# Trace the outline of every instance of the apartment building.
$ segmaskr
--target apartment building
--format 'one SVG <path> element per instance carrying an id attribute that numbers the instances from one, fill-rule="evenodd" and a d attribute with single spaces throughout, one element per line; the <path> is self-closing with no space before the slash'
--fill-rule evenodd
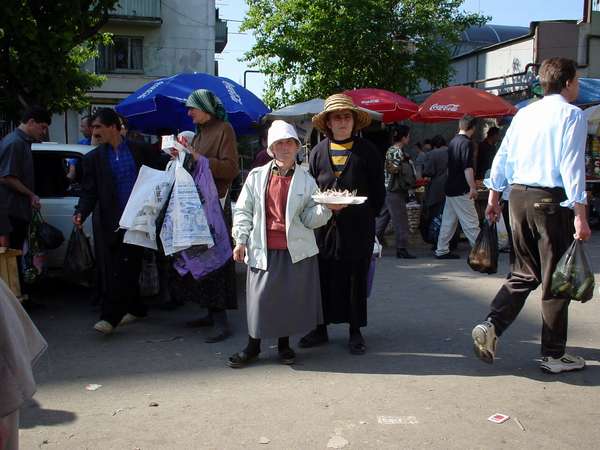
<path id="1" fill-rule="evenodd" d="M 217 74 L 218 70 L 215 54 L 222 52 L 227 43 L 227 23 L 220 19 L 214 0 L 121 0 L 101 31 L 112 33 L 113 45 L 100 47 L 98 58 L 86 64 L 85 69 L 104 75 L 107 79 L 101 86 L 89 92 L 91 103 L 90 111 L 101 106 L 112 106 L 149 81 L 177 73 L 194 71 Z M 54 115 L 49 137 L 54 141 L 74 144 L 80 139 L 79 128 L 79 118 L 87 111 L 70 111 L 65 114 Z"/>

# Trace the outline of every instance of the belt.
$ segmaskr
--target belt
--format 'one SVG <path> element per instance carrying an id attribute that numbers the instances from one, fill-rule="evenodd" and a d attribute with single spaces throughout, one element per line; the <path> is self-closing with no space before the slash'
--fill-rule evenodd
<path id="1" fill-rule="evenodd" d="M 552 193 L 563 193 L 565 192 L 563 187 L 553 187 L 535 186 L 519 184 L 512 184 L 511 187 L 514 188 L 525 190 L 541 190 Z"/>

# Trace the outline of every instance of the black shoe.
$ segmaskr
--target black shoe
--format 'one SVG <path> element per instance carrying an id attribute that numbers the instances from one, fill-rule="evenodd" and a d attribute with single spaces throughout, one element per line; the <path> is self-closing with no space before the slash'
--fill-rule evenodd
<path id="1" fill-rule="evenodd" d="M 328 335 L 326 331 L 325 332 L 315 329 L 310 332 L 302 338 L 299 342 L 299 347 L 304 348 L 309 348 L 317 346 L 322 345 L 328 342 Z"/>
<path id="2" fill-rule="evenodd" d="M 211 316 L 207 315 L 207 316 L 199 318 L 198 319 L 186 322 L 186 326 L 189 327 L 193 328 L 202 327 L 209 327 L 214 326 L 214 322 Z"/>
<path id="3" fill-rule="evenodd" d="M 411 254 L 404 248 L 399 248 L 401 249 L 397 249 L 396 253 L 396 257 L 398 258 L 411 259 L 416 259 L 416 256 L 415 256 Z"/>
<path id="4" fill-rule="evenodd" d="M 435 258 L 438 259 L 443 260 L 460 259 L 460 256 L 454 253 L 450 252 L 442 255 L 435 255 Z"/>
<path id="5" fill-rule="evenodd" d="M 356 332 L 351 334 L 349 341 L 349 350 L 351 354 L 358 355 L 363 355 L 366 351 L 366 347 L 364 339 L 360 332 Z"/>
<path id="6" fill-rule="evenodd" d="M 241 351 L 231 356 L 227 361 L 227 365 L 232 368 L 242 368 L 253 362 L 257 359 L 259 354 L 250 355 L 244 351 Z"/>
<path id="7" fill-rule="evenodd" d="M 171 300 L 158 305 L 158 309 L 165 311 L 172 311 L 182 306 L 182 303 Z"/>
<path id="8" fill-rule="evenodd" d="M 295 363 L 295 359 L 296 355 L 294 351 L 291 348 L 287 347 L 289 348 L 283 350 L 279 350 L 278 354 L 280 363 L 286 365 L 291 365 Z"/>
<path id="9" fill-rule="evenodd" d="M 217 330 L 217 334 L 212 335 L 208 337 L 205 339 L 205 343 L 215 343 L 220 342 L 226 339 L 232 335 L 231 331 L 227 330 Z"/>

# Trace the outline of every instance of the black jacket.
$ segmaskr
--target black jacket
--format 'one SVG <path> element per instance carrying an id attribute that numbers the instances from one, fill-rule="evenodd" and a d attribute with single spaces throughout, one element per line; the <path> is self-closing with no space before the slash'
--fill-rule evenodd
<path id="1" fill-rule="evenodd" d="M 82 192 L 75 213 L 81 213 L 83 222 L 92 212 L 99 214 L 101 229 L 103 234 L 102 239 L 106 246 L 113 246 L 118 238 L 118 230 L 121 213 L 112 172 L 108 158 L 108 152 L 113 151 L 109 145 L 104 144 L 97 147 L 84 156 L 83 165 Z M 163 169 L 168 161 L 168 155 L 162 155 L 154 146 L 127 141 L 127 144 L 133 156 L 138 171 L 144 165 L 158 169 Z"/>
<path id="2" fill-rule="evenodd" d="M 357 196 L 367 196 L 368 200 L 363 205 L 350 205 L 334 215 L 327 225 L 316 230 L 317 243 L 320 250 L 321 257 L 338 259 L 355 260 L 370 257 L 373 250 L 375 231 L 375 218 L 382 207 L 385 199 L 384 170 L 384 161 L 375 147 L 369 141 L 355 136 L 351 154 L 339 179 L 335 177 L 329 153 L 330 140 L 326 139 L 320 142 L 311 152 L 309 165 L 311 173 L 316 180 L 318 187 L 322 190 L 335 188 L 341 190 L 357 191 Z"/>

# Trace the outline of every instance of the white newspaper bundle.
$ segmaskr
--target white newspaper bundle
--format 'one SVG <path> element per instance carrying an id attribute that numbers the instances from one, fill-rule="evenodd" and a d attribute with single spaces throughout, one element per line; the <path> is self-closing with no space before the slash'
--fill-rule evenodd
<path id="1" fill-rule="evenodd" d="M 180 152 L 176 162 L 175 175 L 175 181 L 160 234 L 165 255 L 170 255 L 196 245 L 204 245 L 209 248 L 214 246 L 214 242 L 198 192 L 193 178 L 183 166 L 185 152 Z"/>
<path id="2" fill-rule="evenodd" d="M 165 171 L 154 169 L 147 166 L 142 166 L 139 173 L 119 223 L 120 227 L 127 230 L 124 237 L 124 242 L 157 250 L 156 235 L 156 221 L 167 200 L 175 179 L 175 166 L 171 162 Z"/>

